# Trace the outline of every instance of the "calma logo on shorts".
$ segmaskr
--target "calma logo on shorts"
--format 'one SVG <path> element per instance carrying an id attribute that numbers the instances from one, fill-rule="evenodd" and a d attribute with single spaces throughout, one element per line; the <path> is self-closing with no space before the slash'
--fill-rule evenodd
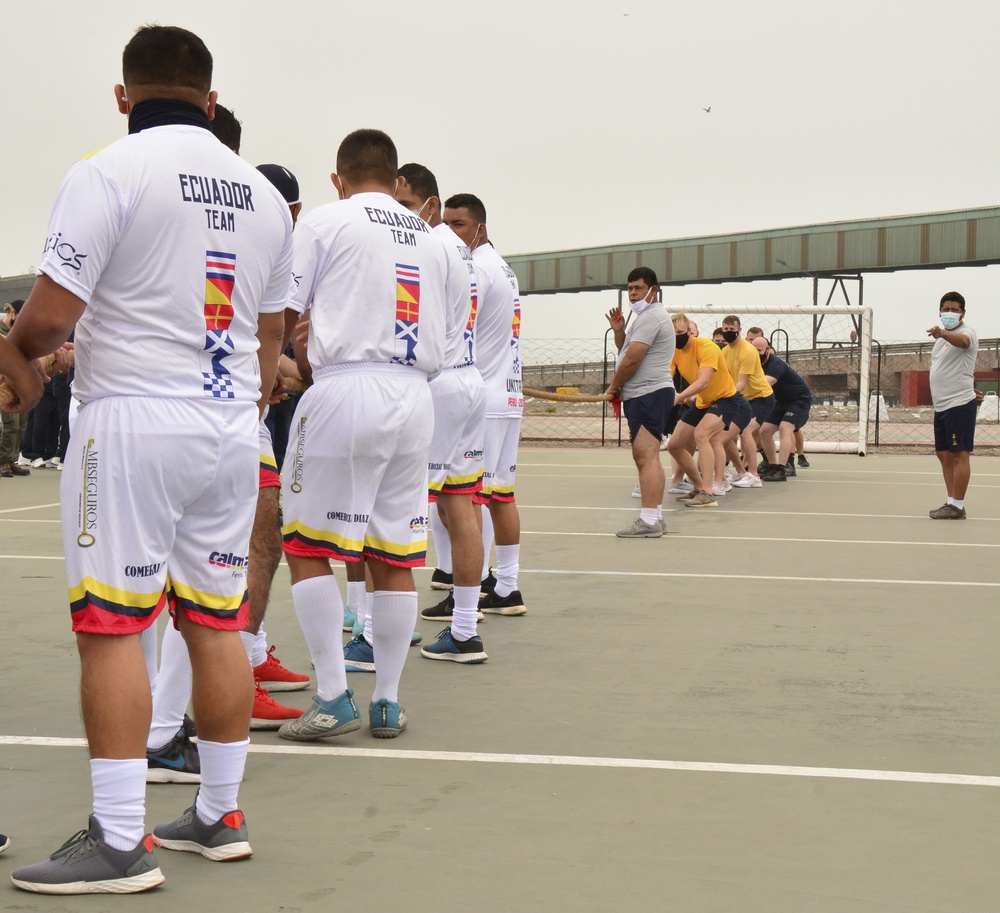
<path id="1" fill-rule="evenodd" d="M 84 448 L 82 468 L 83 482 L 79 500 L 79 525 L 80 531 L 77 537 L 77 543 L 81 548 L 91 547 L 95 542 L 95 532 L 98 520 L 98 503 L 99 457 L 94 440 L 90 438 Z"/>
<path id="2" fill-rule="evenodd" d="M 425 515 L 411 519 L 410 526 L 411 531 L 417 531 L 426 529 L 428 523 L 428 519 Z"/>
<path id="3" fill-rule="evenodd" d="M 464 452 L 464 459 L 478 460 L 483 458 L 483 452 L 480 448 L 480 450 L 472 450 Z"/>
<path id="4" fill-rule="evenodd" d="M 245 569 L 248 565 L 249 561 L 249 556 L 239 556 L 232 553 L 214 551 L 209 554 L 209 563 L 214 566 L 237 570 Z"/>

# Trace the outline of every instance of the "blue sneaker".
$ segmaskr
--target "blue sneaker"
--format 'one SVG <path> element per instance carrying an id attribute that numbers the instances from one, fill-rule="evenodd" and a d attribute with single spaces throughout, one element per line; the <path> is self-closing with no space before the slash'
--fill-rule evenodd
<path id="1" fill-rule="evenodd" d="M 301 717 L 285 722 L 278 731 L 279 736 L 286 739 L 298 741 L 309 741 L 346 734 L 361 728 L 360 714 L 353 699 L 353 689 L 349 688 L 335 699 L 327 701 L 315 696 L 312 704 Z"/>
<path id="2" fill-rule="evenodd" d="M 375 672 L 375 663 L 372 645 L 365 640 L 363 634 L 358 634 L 344 648 L 345 667 L 347 672 Z"/>
<path id="3" fill-rule="evenodd" d="M 407 719 L 404 711 L 399 703 L 383 698 L 370 704 L 369 710 L 370 728 L 372 735 L 377 738 L 394 738 L 400 735 L 407 725 Z"/>
<path id="4" fill-rule="evenodd" d="M 481 663 L 487 660 L 488 656 L 485 652 L 482 639 L 477 635 L 465 641 L 457 641 L 452 634 L 452 630 L 449 625 L 440 632 L 435 642 L 421 649 L 421 656 L 434 660 L 443 660 L 461 663 Z"/>
<path id="5" fill-rule="evenodd" d="M 345 632 L 352 633 L 352 636 L 356 636 L 356 632 L 354 632 L 354 628 L 357 623 L 357 615 L 348 605 L 344 605 L 343 620 L 342 630 Z"/>
<path id="6" fill-rule="evenodd" d="M 418 631 L 414 631 L 411 637 L 411 641 L 410 646 L 416 646 L 422 642 L 422 634 Z"/>

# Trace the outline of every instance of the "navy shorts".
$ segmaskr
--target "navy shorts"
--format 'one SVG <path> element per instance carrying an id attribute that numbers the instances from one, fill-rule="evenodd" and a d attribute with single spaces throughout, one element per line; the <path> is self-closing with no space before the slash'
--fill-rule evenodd
<path id="1" fill-rule="evenodd" d="M 736 414 L 732 420 L 741 433 L 745 430 L 752 420 L 753 416 L 752 410 L 749 402 L 742 393 L 736 393 L 737 409 Z"/>
<path id="2" fill-rule="evenodd" d="M 674 391 L 673 387 L 666 387 L 623 401 L 622 407 L 628 425 L 630 442 L 634 441 L 639 431 L 643 427 L 658 440 L 662 438 L 668 416 L 673 405 Z"/>
<path id="3" fill-rule="evenodd" d="M 969 403 L 934 413 L 934 427 L 935 451 L 966 452 L 973 452 L 975 429 L 977 413 L 977 402 L 974 398 Z"/>
<path id="4" fill-rule="evenodd" d="M 724 429 L 728 430 L 729 426 L 736 418 L 739 406 L 737 397 L 746 400 L 738 394 L 733 396 L 719 399 L 704 409 L 699 409 L 696 405 L 692 405 L 683 414 L 680 419 L 683 423 L 696 427 L 706 415 L 717 415 L 722 418 Z"/>
<path id="5" fill-rule="evenodd" d="M 769 418 L 775 407 L 775 396 L 772 394 L 766 397 L 760 397 L 749 401 L 753 416 L 757 421 L 759 425 L 763 425 Z"/>
<path id="6" fill-rule="evenodd" d="M 784 422 L 791 422 L 797 431 L 806 425 L 812 400 L 800 400 L 789 403 L 778 402 L 767 419 L 768 423 L 779 425 Z"/>

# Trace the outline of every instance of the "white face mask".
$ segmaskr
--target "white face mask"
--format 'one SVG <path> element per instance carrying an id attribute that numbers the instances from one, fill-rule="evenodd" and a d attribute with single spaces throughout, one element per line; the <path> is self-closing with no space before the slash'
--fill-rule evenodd
<path id="1" fill-rule="evenodd" d="M 428 197 L 421 205 L 419 208 L 410 210 L 411 213 L 419 217 L 423 218 L 423 210 L 427 205 L 431 197 Z"/>
<path id="2" fill-rule="evenodd" d="M 478 235 L 479 229 L 482 225 L 482 223 L 477 223 L 474 235 L 472 241 L 469 245 L 470 252 L 475 250 L 479 245 Z"/>
<path id="3" fill-rule="evenodd" d="M 940 312 L 939 317 L 941 323 L 945 329 L 952 330 L 956 328 L 961 323 L 962 317 L 961 315 L 953 312 Z"/>
<path id="4" fill-rule="evenodd" d="M 629 306 L 636 315 L 640 314 L 650 307 L 655 301 L 655 296 L 652 301 L 647 300 L 654 290 L 649 289 L 645 297 L 633 302 L 629 301 Z"/>

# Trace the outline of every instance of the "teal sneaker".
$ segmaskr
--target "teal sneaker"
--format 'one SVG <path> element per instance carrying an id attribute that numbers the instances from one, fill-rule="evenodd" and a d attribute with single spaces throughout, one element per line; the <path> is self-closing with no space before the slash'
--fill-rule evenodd
<path id="1" fill-rule="evenodd" d="M 357 623 L 357 614 L 351 609 L 349 605 L 344 605 L 343 620 L 342 630 L 348 633 L 352 633 L 352 637 L 357 635 L 354 633 L 354 628 Z"/>
<path id="2" fill-rule="evenodd" d="M 315 696 L 312 704 L 301 717 L 285 722 L 278 731 L 279 737 L 296 741 L 311 741 L 323 738 L 339 736 L 356 730 L 362 727 L 359 711 L 353 699 L 353 689 L 349 688 L 335 699 L 327 701 Z"/>
<path id="3" fill-rule="evenodd" d="M 407 726 L 407 719 L 404 711 L 399 703 L 383 698 L 370 704 L 369 711 L 371 734 L 377 738 L 397 738 Z"/>
<path id="4" fill-rule="evenodd" d="M 363 634 L 358 634 L 344 648 L 345 667 L 347 672 L 375 672 L 375 663 L 372 645 L 365 640 Z"/>
<path id="5" fill-rule="evenodd" d="M 452 634 L 452 630 L 449 625 L 440 632 L 435 642 L 421 649 L 421 656 L 428 659 L 450 661 L 468 664 L 484 662 L 489 658 L 484 649 L 482 638 L 477 635 L 465 641 L 457 641 Z"/>

